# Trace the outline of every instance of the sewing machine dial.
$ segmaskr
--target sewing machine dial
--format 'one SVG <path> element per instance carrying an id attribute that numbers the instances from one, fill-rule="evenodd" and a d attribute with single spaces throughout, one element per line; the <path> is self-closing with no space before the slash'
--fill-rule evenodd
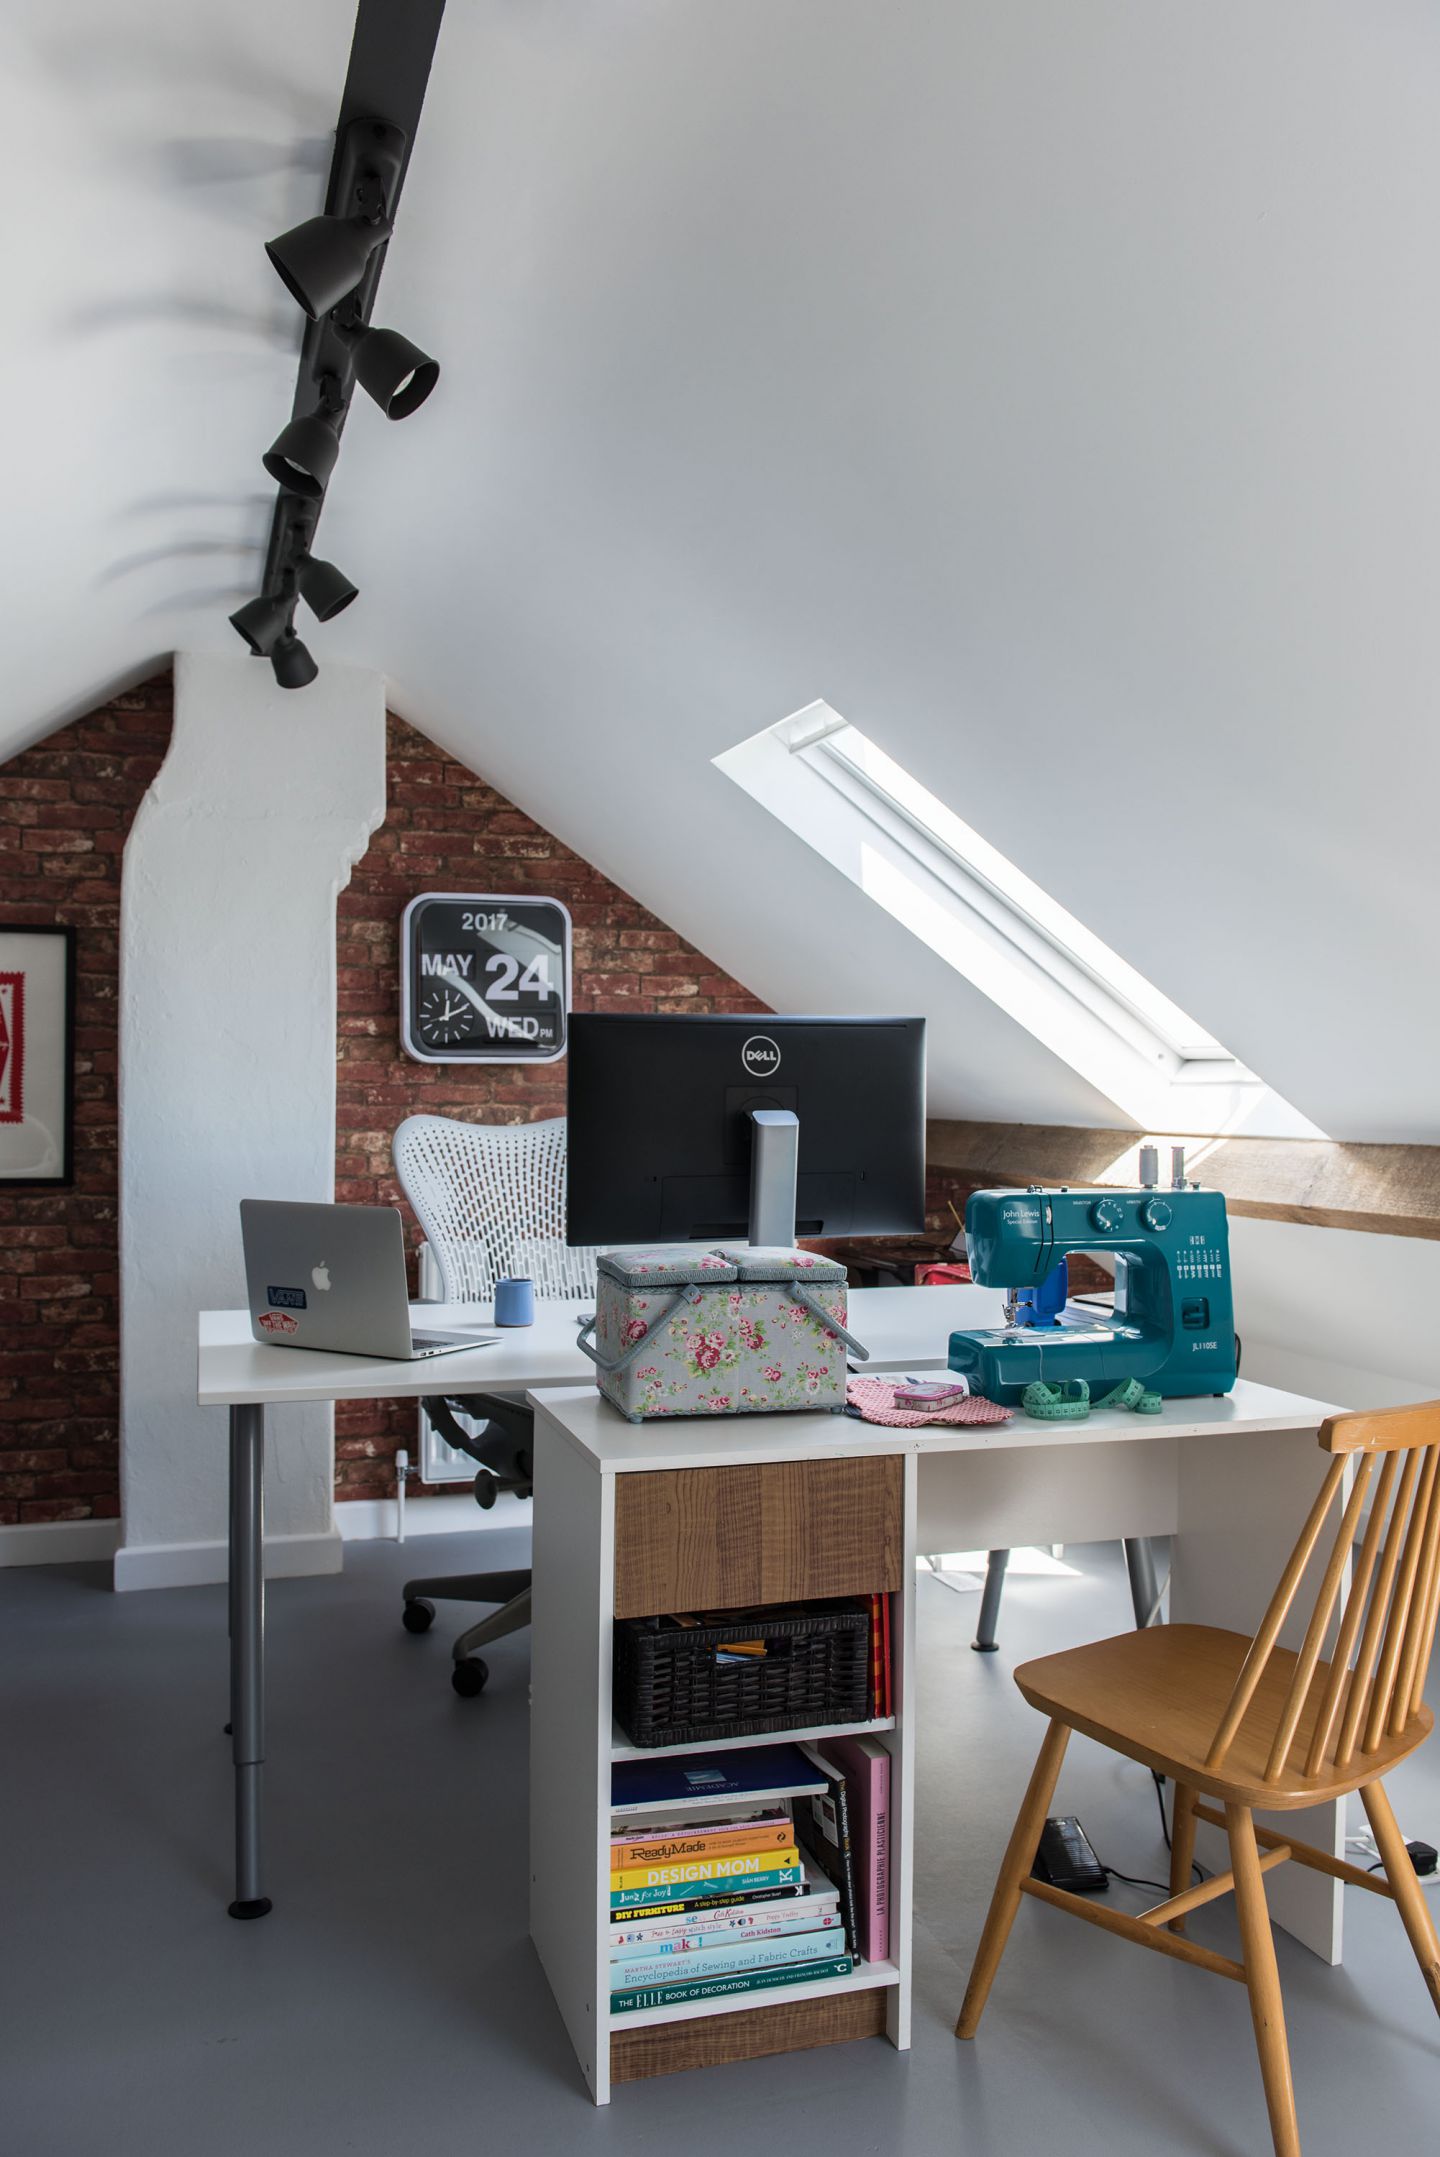
<path id="1" fill-rule="evenodd" d="M 1151 1199 L 1141 1208 L 1141 1218 L 1144 1226 L 1154 1231 L 1162 1231 L 1169 1226 L 1173 1218 L 1173 1211 L 1169 1203 L 1162 1199 Z"/>
<path id="2" fill-rule="evenodd" d="M 1114 1233 L 1121 1227 L 1124 1217 L 1124 1209 L 1120 1202 L 1113 1198 L 1101 1198 L 1094 1203 L 1090 1210 L 1091 1223 L 1096 1230 L 1104 1234 Z"/>

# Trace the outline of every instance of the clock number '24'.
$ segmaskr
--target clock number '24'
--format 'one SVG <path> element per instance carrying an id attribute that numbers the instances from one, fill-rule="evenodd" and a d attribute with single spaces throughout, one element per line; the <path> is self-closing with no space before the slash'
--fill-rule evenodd
<path id="1" fill-rule="evenodd" d="M 548 956 L 540 953 L 522 971 L 518 960 L 508 953 L 497 953 L 487 960 L 485 969 L 487 973 L 498 977 L 486 993 L 489 1002 L 515 1001 L 524 993 L 550 995 L 551 989 Z"/>

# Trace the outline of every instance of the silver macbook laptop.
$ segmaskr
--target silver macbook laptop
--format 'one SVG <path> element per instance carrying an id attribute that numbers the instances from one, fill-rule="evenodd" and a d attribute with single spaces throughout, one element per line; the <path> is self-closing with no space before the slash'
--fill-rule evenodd
<path id="1" fill-rule="evenodd" d="M 408 1302 L 402 1218 L 396 1207 L 246 1200 L 240 1206 L 249 1308 L 255 1340 L 275 1345 L 334 1351 L 401 1361 L 494 1345 L 501 1336 L 478 1332 L 418 1330 L 412 1320 L 424 1317 L 425 1305 L 412 1308 Z"/>

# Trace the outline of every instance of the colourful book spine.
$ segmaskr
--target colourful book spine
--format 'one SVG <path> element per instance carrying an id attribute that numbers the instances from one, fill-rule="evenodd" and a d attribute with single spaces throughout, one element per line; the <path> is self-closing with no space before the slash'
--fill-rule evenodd
<path id="1" fill-rule="evenodd" d="M 786 1844 L 779 1848 L 681 1860 L 673 1863 L 646 1865 L 611 1871 L 610 1880 L 612 1891 L 635 1888 L 644 1888 L 663 1891 L 708 1881 L 735 1880 L 758 1876 L 782 1867 L 794 1867 L 799 1861 L 792 1834 Z"/>
<path id="2" fill-rule="evenodd" d="M 870 1656 L 870 1713 L 877 1718 L 882 1717 L 887 1711 L 884 1704 L 883 1640 L 882 1595 L 873 1592 L 869 1598 L 870 1630 L 869 1642 Z"/>
<path id="3" fill-rule="evenodd" d="M 676 1915 L 654 1918 L 628 1914 L 612 1920 L 610 1952 L 678 1935 L 692 1937 L 697 1926 L 734 1933 L 770 1928 L 803 1931 L 834 1920 L 839 1912 L 838 1892 L 822 1873 L 806 1871 L 806 1892 L 800 1896 L 787 1896 L 776 1904 L 757 1897 L 737 1897 L 733 1903 L 709 1904 L 683 1909 Z"/>
<path id="4" fill-rule="evenodd" d="M 630 1906 L 622 1909 L 611 1908 L 611 1924 L 625 1924 L 678 1915 L 693 1923 L 700 1914 L 708 1918 L 711 1901 L 717 1910 L 731 1910 L 769 1902 L 796 1899 L 802 1895 L 802 1885 L 736 1889 L 733 1885 L 720 1898 L 668 1899 L 663 1902 Z"/>
<path id="5" fill-rule="evenodd" d="M 739 1942 L 779 1939 L 822 1931 L 832 1939 L 832 1953 L 843 1944 L 838 1903 L 826 1910 L 769 1919 L 750 1918 L 742 1925 L 721 1922 L 713 1926 L 704 1923 L 672 1933 L 651 1932 L 639 1939 L 616 1928 L 609 1955 L 612 1968 L 654 1957 L 684 1955 L 695 1949 L 732 1946 Z"/>
<path id="6" fill-rule="evenodd" d="M 678 1884 L 646 1884 L 610 1890 L 611 1911 L 636 1909 L 663 1899 L 679 1903 L 696 1902 L 712 1899 L 733 1899 L 737 1893 L 752 1890 L 800 1890 L 804 1883 L 803 1869 L 798 1861 L 739 1876 L 694 1880 Z"/>
<path id="7" fill-rule="evenodd" d="M 859 1906 L 845 1777 L 816 1750 L 813 1755 L 827 1777 L 826 1793 L 796 1807 L 797 1834 L 806 1853 L 837 1886 L 849 1948 L 863 1960 L 864 1940 L 859 1921 Z"/>
<path id="8" fill-rule="evenodd" d="M 628 1988 L 689 1983 L 709 1977 L 780 1966 L 796 1966 L 835 1958 L 838 1942 L 824 1932 L 711 1949 L 698 1949 L 669 1957 L 657 1957 L 618 1968 L 611 1980 Z"/>
<path id="9" fill-rule="evenodd" d="M 818 1743 L 816 1749 L 845 1779 L 856 1866 L 859 1925 L 865 1958 L 883 1961 L 889 1954 L 889 1812 L 891 1769 L 889 1750 L 877 1739 L 865 1736 L 835 1738 Z"/>
<path id="10" fill-rule="evenodd" d="M 793 1825 L 788 1814 L 768 1820 L 727 1824 L 715 1823 L 688 1834 L 681 1830 L 669 1835 L 611 1840 L 611 1866 L 617 1870 L 644 1865 L 676 1863 L 691 1859 L 733 1855 L 743 1852 L 782 1849 L 794 1843 Z"/>
<path id="11" fill-rule="evenodd" d="M 847 1954 L 801 1966 L 786 1966 L 738 1973 L 676 1985 L 634 1988 L 611 1993 L 610 2004 L 612 2014 L 672 2005 L 790 1984 L 808 1984 L 851 1975 L 853 1959 Z"/>

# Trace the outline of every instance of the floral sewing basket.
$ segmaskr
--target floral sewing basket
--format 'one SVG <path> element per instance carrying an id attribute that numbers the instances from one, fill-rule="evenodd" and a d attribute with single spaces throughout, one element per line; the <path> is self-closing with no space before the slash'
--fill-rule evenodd
<path id="1" fill-rule="evenodd" d="M 599 1257 L 596 1317 L 581 1329 L 579 1345 L 597 1366 L 599 1391 L 632 1422 L 665 1415 L 717 1415 L 794 1410 L 844 1409 L 848 1352 L 863 1361 L 869 1352 L 847 1331 L 846 1273 L 837 1262 L 797 1249 L 724 1246 L 710 1251 L 684 1245 L 611 1251 Z"/>

